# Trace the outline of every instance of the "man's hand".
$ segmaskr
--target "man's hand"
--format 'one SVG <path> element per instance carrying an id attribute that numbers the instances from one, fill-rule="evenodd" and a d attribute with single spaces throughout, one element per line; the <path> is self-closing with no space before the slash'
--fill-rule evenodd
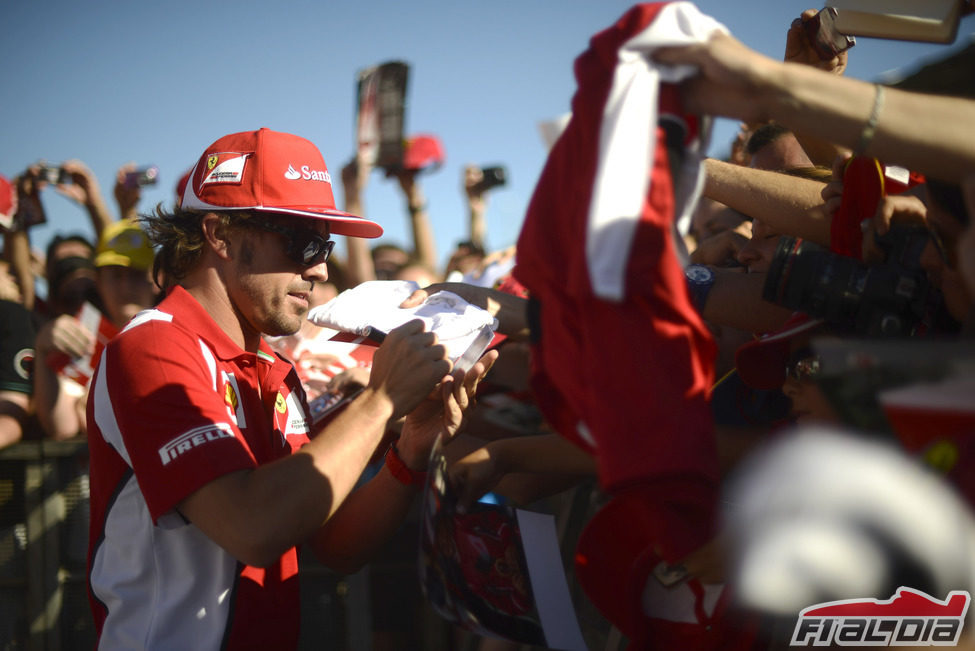
<path id="1" fill-rule="evenodd" d="M 824 204 L 824 210 L 827 215 L 832 216 L 839 208 L 842 202 L 843 189 L 844 185 L 843 180 L 846 167 L 852 156 L 849 152 L 838 154 L 832 163 L 832 180 L 823 187 L 821 194 Z"/>
<path id="2" fill-rule="evenodd" d="M 775 85 L 770 82 L 781 68 L 782 64 L 750 49 L 731 36 L 723 33 L 716 33 L 705 43 L 676 47 L 659 48 L 653 55 L 655 61 L 666 64 L 687 64 L 696 66 L 700 72 L 696 77 L 682 85 L 682 96 L 686 110 L 697 113 L 736 118 L 750 124 L 767 122 L 772 117 L 764 111 L 759 95 Z"/>
<path id="3" fill-rule="evenodd" d="M 912 224 L 927 226 L 927 207 L 918 197 L 907 195 L 893 195 L 882 198 L 872 219 L 865 220 L 862 224 L 863 229 L 862 248 L 862 259 L 868 263 L 878 263 L 885 261 L 887 253 L 879 246 L 877 239 L 886 235 L 889 231 L 892 223 Z"/>
<path id="4" fill-rule="evenodd" d="M 364 192 L 367 185 L 372 167 L 370 163 L 360 154 L 344 166 L 341 171 L 341 177 L 346 200 L 347 204 L 353 197 L 356 203 L 361 202 L 361 194 Z"/>
<path id="5" fill-rule="evenodd" d="M 467 410 L 475 404 L 475 396 L 478 384 L 486 375 L 498 356 L 497 350 L 488 351 L 467 373 L 457 370 L 447 377 L 433 393 L 408 414 L 397 446 L 405 463 L 414 470 L 422 470 L 426 468 L 430 451 L 439 436 L 446 445 L 460 428 Z"/>
<path id="6" fill-rule="evenodd" d="M 117 171 L 114 189 L 114 195 L 119 208 L 119 212 L 121 219 L 135 219 L 137 216 L 136 208 L 141 198 L 141 187 L 136 184 L 130 185 L 126 183 L 126 177 L 128 173 L 137 171 L 137 165 L 133 162 L 129 162 L 120 167 Z"/>
<path id="7" fill-rule="evenodd" d="M 420 305 L 427 297 L 440 291 L 449 291 L 459 296 L 471 304 L 487 311 L 498 319 L 498 332 L 511 337 L 527 337 L 528 332 L 526 311 L 527 299 L 494 289 L 456 282 L 435 283 L 415 292 L 398 307 L 411 308 Z"/>
<path id="8" fill-rule="evenodd" d="M 848 52 L 844 51 L 829 60 L 822 60 L 807 35 L 804 24 L 818 13 L 816 9 L 810 9 L 803 12 L 800 18 L 795 19 L 788 30 L 784 61 L 794 63 L 811 66 L 838 75 L 842 75 L 846 69 L 848 58 Z"/>
<path id="9" fill-rule="evenodd" d="M 466 510 L 484 494 L 494 489 L 509 471 L 501 456 L 496 453 L 497 448 L 486 445 L 477 449 L 450 465 L 449 472 L 450 481 L 458 494 L 458 505 L 461 510 Z"/>
<path id="10" fill-rule="evenodd" d="M 58 193 L 83 206 L 91 206 L 97 201 L 101 200 L 100 188 L 93 172 L 81 160 L 70 160 L 63 163 L 61 167 L 71 176 L 72 184 L 58 184 L 54 187 Z"/>
<path id="11" fill-rule="evenodd" d="M 48 354 L 55 353 L 61 353 L 73 358 L 81 357 L 93 351 L 94 347 L 94 336 L 81 323 L 76 317 L 69 315 L 62 315 L 44 325 L 37 334 L 35 345 L 36 353 L 39 360 L 43 361 Z"/>
<path id="12" fill-rule="evenodd" d="M 422 400 L 428 396 L 435 386 L 447 377 L 451 369 L 451 363 L 446 357 L 446 348 L 438 343 L 435 333 L 425 331 L 423 320 L 413 320 L 390 331 L 374 356 L 368 387 L 377 393 L 386 396 L 391 402 L 393 408 L 392 421 L 412 411 Z"/>

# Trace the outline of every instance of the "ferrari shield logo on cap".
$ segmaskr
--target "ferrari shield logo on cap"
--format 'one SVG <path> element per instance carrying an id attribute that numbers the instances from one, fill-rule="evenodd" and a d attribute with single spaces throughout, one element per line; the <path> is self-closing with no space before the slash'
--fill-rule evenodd
<path id="1" fill-rule="evenodd" d="M 211 155 L 206 162 L 209 171 L 200 184 L 205 185 L 213 183 L 238 183 L 242 181 L 243 173 L 248 154 L 236 153 L 223 153 Z"/>

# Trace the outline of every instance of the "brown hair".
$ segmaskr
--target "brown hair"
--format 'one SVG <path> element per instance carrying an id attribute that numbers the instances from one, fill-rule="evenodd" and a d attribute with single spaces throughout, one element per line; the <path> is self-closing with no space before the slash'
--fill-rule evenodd
<path id="1" fill-rule="evenodd" d="M 242 211 L 205 211 L 176 208 L 171 212 L 167 212 L 160 203 L 152 213 L 140 215 L 140 221 L 156 251 L 153 267 L 153 281 L 164 290 L 184 279 L 198 262 L 202 254 L 204 243 L 204 238 L 201 225 L 203 216 L 208 212 L 212 212 L 219 217 L 223 226 L 229 226 L 251 217 L 250 213 Z"/>

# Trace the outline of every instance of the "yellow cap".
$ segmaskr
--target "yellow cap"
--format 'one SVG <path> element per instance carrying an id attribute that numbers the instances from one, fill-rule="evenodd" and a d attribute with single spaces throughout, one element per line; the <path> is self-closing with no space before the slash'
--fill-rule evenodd
<path id="1" fill-rule="evenodd" d="M 94 263 L 96 267 L 111 266 L 122 266 L 142 270 L 146 270 L 152 267 L 154 256 L 154 252 L 147 236 L 138 224 L 129 220 L 122 220 L 111 224 L 103 231 L 97 247 Z"/>

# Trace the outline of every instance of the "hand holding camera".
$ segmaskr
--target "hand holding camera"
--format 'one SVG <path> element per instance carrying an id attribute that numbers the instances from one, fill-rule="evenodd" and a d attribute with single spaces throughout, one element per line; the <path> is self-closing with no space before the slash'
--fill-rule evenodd
<path id="1" fill-rule="evenodd" d="M 101 200 L 100 188 L 94 174 L 85 163 L 79 160 L 69 160 L 62 163 L 58 169 L 58 181 L 54 186 L 57 192 L 70 199 L 84 206 L 92 205 L 96 202 Z"/>
<path id="2" fill-rule="evenodd" d="M 788 32 L 784 61 L 807 65 L 837 74 L 843 74 L 847 64 L 847 50 L 855 45 L 855 38 L 838 32 L 835 27 L 836 10 L 831 7 L 824 7 L 821 11 L 807 10 L 792 23 Z"/>
<path id="3" fill-rule="evenodd" d="M 121 218 L 134 218 L 136 214 L 136 207 L 141 197 L 141 188 L 148 185 L 155 185 L 158 178 L 158 167 L 153 165 L 138 167 L 133 163 L 127 163 L 117 170 L 114 193 L 119 209 Z"/>
<path id="4" fill-rule="evenodd" d="M 494 166 L 482 168 L 470 165 L 465 168 L 464 175 L 464 189 L 469 198 L 478 198 L 485 192 L 493 188 L 506 185 L 506 169 L 502 166 Z"/>

